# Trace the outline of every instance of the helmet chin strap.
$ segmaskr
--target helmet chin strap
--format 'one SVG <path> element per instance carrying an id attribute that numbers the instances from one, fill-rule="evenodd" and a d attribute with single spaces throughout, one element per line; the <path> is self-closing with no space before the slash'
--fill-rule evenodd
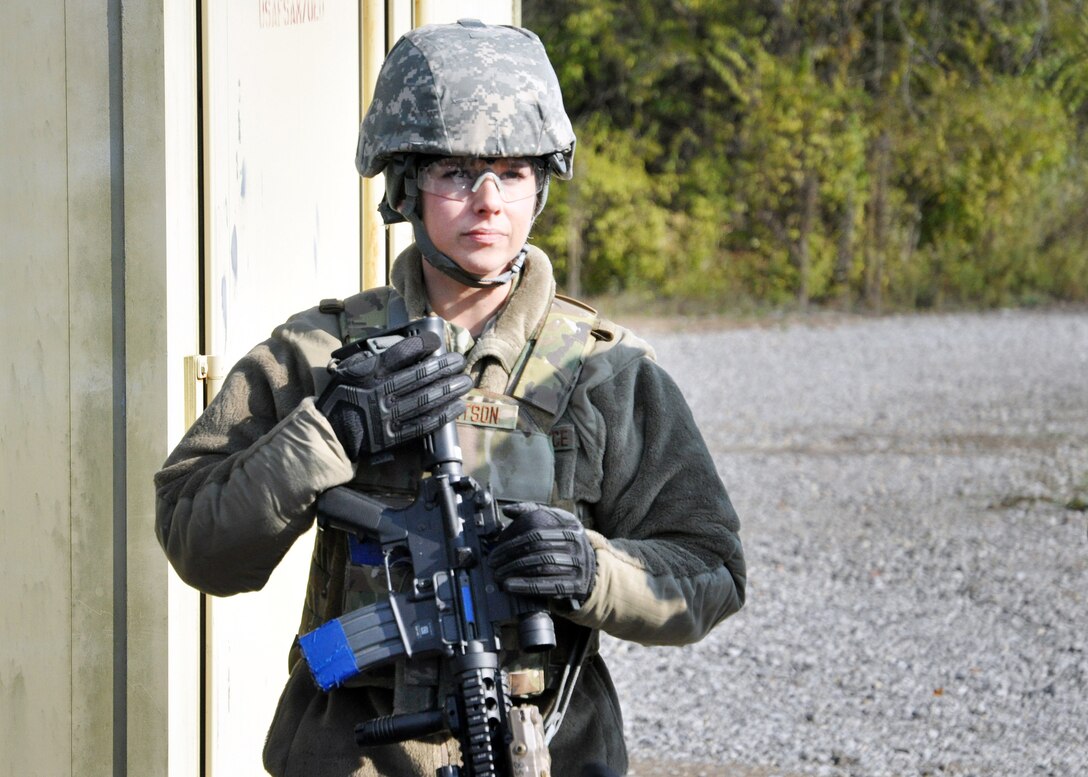
<path id="1" fill-rule="evenodd" d="M 450 258 L 435 247 L 418 215 L 414 211 L 407 215 L 401 211 L 412 225 L 415 241 L 425 260 L 438 270 L 462 284 L 473 288 L 490 288 L 504 285 L 510 282 L 522 269 L 527 252 L 523 247 L 515 257 L 506 272 L 492 278 L 484 278 L 466 271 Z"/>
<path id="2" fill-rule="evenodd" d="M 419 196 L 414 164 L 407 164 L 403 179 L 404 199 L 396 211 L 412 225 L 415 241 L 425 259 L 435 268 L 463 285 L 475 288 L 491 288 L 505 285 L 511 282 L 523 267 L 527 252 L 524 246 L 513 259 L 506 272 L 491 278 L 486 278 L 467 272 L 452 259 L 437 248 L 429 236 L 421 218 L 417 207 Z"/>

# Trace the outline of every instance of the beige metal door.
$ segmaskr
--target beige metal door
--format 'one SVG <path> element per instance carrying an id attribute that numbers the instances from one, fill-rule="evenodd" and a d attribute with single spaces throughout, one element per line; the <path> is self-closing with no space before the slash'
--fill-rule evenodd
<path id="1" fill-rule="evenodd" d="M 344 296 L 360 289 L 360 186 L 353 162 L 359 116 L 359 13 L 355 3 L 320 0 L 266 3 L 206 0 L 203 7 L 205 262 L 204 351 L 231 365 L 291 313 L 316 305 L 322 297 Z M 298 540 L 262 592 L 206 601 L 206 648 L 205 759 L 207 777 L 244 777 L 263 774 L 260 756 L 267 728 L 287 674 L 287 653 L 298 628 L 313 532 Z"/>
<path id="2" fill-rule="evenodd" d="M 518 0 L 428 2 L 424 0 L 287 0 L 276 2 L 203 0 L 204 316 L 204 350 L 224 365 L 232 364 L 290 314 L 316 304 L 324 297 L 342 297 L 368 285 L 384 282 L 387 259 L 411 241 L 410 229 L 402 226 L 383 234 L 374 213 L 382 182 L 362 188 L 353 163 L 361 105 L 367 101 L 368 81 L 374 78 L 388 44 L 416 24 L 451 21 L 468 16 L 506 25 L 518 20 Z M 206 777 L 246 777 L 264 774 L 260 757 L 265 734 L 287 674 L 287 653 L 298 628 L 313 532 L 298 541 L 261 592 L 205 601 L 205 657 L 204 748 Z"/>

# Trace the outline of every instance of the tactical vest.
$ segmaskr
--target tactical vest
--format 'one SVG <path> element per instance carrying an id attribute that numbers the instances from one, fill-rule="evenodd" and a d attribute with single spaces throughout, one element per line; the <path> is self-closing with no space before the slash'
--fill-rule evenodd
<path id="1" fill-rule="evenodd" d="M 576 385 L 583 363 L 592 348 L 600 320 L 595 310 L 558 295 L 537 331 L 522 350 L 503 394 L 474 388 L 466 397 L 466 409 L 457 422 L 465 473 L 489 487 L 501 502 L 530 501 L 554 505 L 575 513 L 574 475 L 577 440 L 573 424 L 559 422 Z M 386 571 L 379 548 L 337 531 L 320 532 L 314 554 L 301 634 L 328 620 L 386 595 Z M 345 300 L 323 300 L 320 311 L 338 316 L 340 337 L 345 345 L 408 321 L 402 298 L 389 287 L 359 293 Z M 417 446 L 407 446 L 359 469 L 352 486 L 394 505 L 405 505 L 415 497 L 424 466 Z M 523 656 L 523 665 L 510 666 L 514 696 L 531 696 L 542 692 L 548 683 L 540 656 Z M 396 685 L 399 698 L 407 685 L 425 688 L 436 682 L 423 668 L 415 678 L 401 676 L 408 670 L 401 664 L 395 672 L 373 674 L 358 681 L 370 685 Z M 398 699 L 397 707 L 409 709 L 425 701 Z M 554 650 L 553 663 L 566 659 Z"/>

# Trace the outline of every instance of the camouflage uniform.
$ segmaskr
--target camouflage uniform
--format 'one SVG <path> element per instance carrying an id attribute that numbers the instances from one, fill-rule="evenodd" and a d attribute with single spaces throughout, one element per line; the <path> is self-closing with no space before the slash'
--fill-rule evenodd
<path id="1" fill-rule="evenodd" d="M 647 345 L 621 327 L 602 321 L 594 349 L 587 357 L 559 425 L 575 430 L 575 447 L 556 454 L 556 489 L 568 489 L 597 554 L 597 580 L 588 602 L 568 619 L 642 644 L 683 644 L 695 641 L 743 604 L 745 573 L 736 516 L 681 393 L 654 361 Z M 157 476 L 157 524 L 160 540 L 183 580 L 200 589 L 220 596 L 260 588 L 294 540 L 312 525 L 317 494 L 353 479 L 357 474 L 313 400 L 328 354 L 339 345 L 339 317 L 315 308 L 289 320 L 234 367 L 217 398 L 186 435 Z M 408 743 L 359 754 L 351 730 L 358 721 L 394 710 L 394 685 L 411 686 L 411 678 L 377 675 L 366 686 L 322 693 L 292 650 L 291 675 L 270 730 L 265 763 L 271 774 L 316 777 L 356 775 L 433 775 L 435 767 L 451 755 L 445 744 Z M 575 775 L 581 762 L 602 761 L 621 774 L 627 766 L 619 706 L 602 658 L 593 656 L 585 669 L 570 711 L 551 748 L 555 775 Z M 531 251 L 525 275 L 496 324 L 470 351 L 470 368 L 481 386 L 502 389 L 518 354 L 549 308 L 554 287 L 547 257 Z M 303 629 L 340 613 L 345 562 L 343 544 L 319 540 Z M 419 253 L 413 251 L 397 260 L 394 282 L 414 317 L 425 309 Z"/>
<path id="2" fill-rule="evenodd" d="M 580 517 L 596 555 L 596 578 L 590 596 L 576 613 L 554 607 L 562 657 L 572 623 L 645 644 L 693 643 L 744 603 L 745 571 L 738 520 L 681 392 L 655 362 L 649 346 L 622 327 L 588 316 L 593 337 L 574 334 L 558 348 L 586 344 L 570 374 L 545 369 L 511 385 L 528 347 L 546 324 L 556 296 L 549 258 L 529 247 L 518 282 L 498 317 L 467 351 L 467 370 L 488 400 L 517 406 L 519 434 L 545 433 L 553 442 L 550 475 L 533 465 L 499 468 L 522 470 L 506 489 L 534 489 L 533 498 L 566 507 Z M 402 454 L 388 466 L 353 465 L 314 399 L 329 379 L 325 366 L 346 325 L 366 326 L 366 313 L 343 320 L 336 309 L 317 307 L 292 317 L 234 366 L 213 403 L 189 430 L 156 477 L 158 539 L 183 581 L 210 594 L 224 595 L 260 589 L 293 542 L 313 525 L 317 495 L 348 482 L 395 502 L 412 494 L 419 468 Z M 358 166 L 365 175 L 385 169 L 388 198 L 386 214 L 420 221 L 411 203 L 414 153 L 467 153 L 473 117 L 490 110 L 479 134 L 478 155 L 529 155 L 545 159 L 552 174 L 569 177 L 574 140 L 561 105 L 545 108 L 559 93 L 542 48 L 530 32 L 470 25 L 413 31 L 386 60 L 397 76 L 381 79 L 373 122 L 397 114 L 404 122 L 361 132 Z M 400 663 L 393 670 L 369 673 L 350 686 L 322 693 L 292 647 L 289 678 L 273 719 L 264 756 L 272 775 L 318 777 L 432 776 L 440 765 L 457 762 L 456 741 L 416 741 L 359 751 L 352 736 L 355 723 L 393 712 L 432 706 L 443 682 L 430 666 Z M 602 763 L 623 774 L 628 766 L 618 701 L 603 660 L 594 653 L 587 661 L 562 727 L 550 746 L 556 777 L 577 776 L 583 764 Z M 349 563 L 349 546 L 338 532 L 318 533 L 301 632 L 340 614 L 358 598 L 377 594 L 367 589 L 365 564 Z M 401 299 L 410 319 L 428 310 L 421 262 L 443 263 L 422 244 L 399 257 L 393 268 L 393 288 L 368 292 L 358 298 L 370 308 Z M 466 113 L 457 118 L 458 100 L 444 106 L 440 91 L 427 95 L 435 70 L 451 63 L 493 61 L 487 72 L 475 71 L 467 86 L 483 84 Z M 454 141 L 434 135 L 436 126 L 460 128 Z M 466 34 L 476 42 L 473 51 L 462 51 Z M 431 118 L 413 124 L 413 110 Z M 521 110 L 526 122 L 505 121 Z M 385 140 L 370 147 L 371 134 Z M 518 145 L 542 137 L 535 147 Z M 514 103 L 496 96 L 517 94 Z"/>

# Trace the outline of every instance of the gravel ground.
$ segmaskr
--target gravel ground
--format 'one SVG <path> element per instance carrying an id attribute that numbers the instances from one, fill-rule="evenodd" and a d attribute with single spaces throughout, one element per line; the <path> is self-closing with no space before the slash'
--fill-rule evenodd
<path id="1" fill-rule="evenodd" d="M 684 648 L 647 648 L 606 638 L 603 643 L 623 704 L 635 777 L 722 775 L 742 777 L 967 775 L 1088 776 L 1088 630 L 1083 612 L 1088 595 L 1088 311 L 820 319 L 739 328 L 698 326 L 699 331 L 642 330 L 687 395 L 741 518 L 750 576 L 747 607 L 699 644 Z"/>

